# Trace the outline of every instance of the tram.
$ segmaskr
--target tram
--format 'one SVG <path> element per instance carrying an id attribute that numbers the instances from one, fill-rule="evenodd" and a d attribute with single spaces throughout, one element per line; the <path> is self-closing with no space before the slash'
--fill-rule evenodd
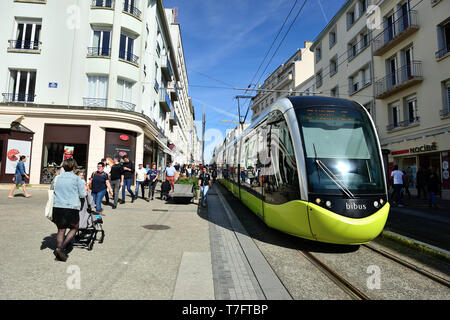
<path id="1" fill-rule="evenodd" d="M 238 136 L 229 141 L 225 141 L 215 154 L 212 162 L 216 164 L 219 174 L 219 181 L 270 227 L 295 236 L 321 242 L 340 244 L 360 244 L 369 242 L 381 233 L 387 220 L 390 206 L 387 200 L 387 189 L 380 145 L 373 121 L 365 108 L 356 102 L 343 99 L 315 96 L 299 96 L 279 99 Z"/>

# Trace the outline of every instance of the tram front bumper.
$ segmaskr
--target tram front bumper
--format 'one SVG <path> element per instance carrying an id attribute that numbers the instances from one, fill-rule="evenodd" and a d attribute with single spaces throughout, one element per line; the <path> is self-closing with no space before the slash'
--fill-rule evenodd
<path id="1" fill-rule="evenodd" d="M 369 242 L 378 236 L 382 231 L 385 225 L 388 216 L 390 205 L 387 203 L 375 213 L 365 218 L 356 219 L 343 216 L 328 210 L 313 203 L 308 203 L 308 211 L 310 226 L 313 233 L 313 237 L 318 241 L 330 243 L 343 244 L 353 244 L 355 245 Z"/>

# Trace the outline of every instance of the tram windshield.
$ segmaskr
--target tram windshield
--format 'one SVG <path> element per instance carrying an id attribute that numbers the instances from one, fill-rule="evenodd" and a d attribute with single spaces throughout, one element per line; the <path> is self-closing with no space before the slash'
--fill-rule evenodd
<path id="1" fill-rule="evenodd" d="M 323 107 L 314 106 L 296 109 L 297 117 L 303 138 L 309 189 L 310 193 L 344 195 L 350 198 L 366 194 L 380 194 L 385 192 L 381 164 L 376 137 L 369 119 L 367 115 L 361 111 L 353 108 L 329 106 Z"/>

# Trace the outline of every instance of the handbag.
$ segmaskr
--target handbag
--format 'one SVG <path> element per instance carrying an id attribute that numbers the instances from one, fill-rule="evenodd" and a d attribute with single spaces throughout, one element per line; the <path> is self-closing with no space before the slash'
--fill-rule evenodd
<path id="1" fill-rule="evenodd" d="M 47 201 L 44 214 L 45 214 L 45 217 L 51 221 L 53 220 L 53 216 L 52 215 L 53 211 L 54 195 L 54 188 L 55 190 L 57 180 L 59 176 L 57 176 L 54 181 L 53 190 L 52 189 L 48 190 L 48 201 Z"/>

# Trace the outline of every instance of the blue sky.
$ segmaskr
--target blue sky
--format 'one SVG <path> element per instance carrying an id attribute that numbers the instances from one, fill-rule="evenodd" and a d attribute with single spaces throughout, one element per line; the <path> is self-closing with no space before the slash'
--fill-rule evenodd
<path id="1" fill-rule="evenodd" d="M 184 49 L 189 81 L 189 92 L 195 107 L 197 129 L 201 137 L 201 124 L 203 104 L 206 111 L 205 158 L 209 162 L 214 146 L 220 142 L 227 129 L 233 128 L 236 124 L 220 121 L 224 120 L 237 121 L 237 102 L 234 97 L 245 92 L 228 89 L 234 87 L 244 88 L 248 86 L 293 4 L 296 0 L 229 0 L 225 1 L 215 0 L 164 0 L 164 7 L 169 8 L 178 7 L 178 20 L 181 26 Z M 299 48 L 303 48 L 306 40 L 314 40 L 328 22 L 345 2 L 345 0 L 308 0 L 304 8 L 269 66 L 259 82 L 262 83 L 270 73 L 283 63 Z M 269 56 L 269 59 L 303 3 L 304 0 L 298 0 L 295 8 Z M 261 76 L 261 70 L 255 81 Z M 266 67 L 267 59 L 262 69 Z M 251 117 L 250 111 L 247 121 Z"/>

